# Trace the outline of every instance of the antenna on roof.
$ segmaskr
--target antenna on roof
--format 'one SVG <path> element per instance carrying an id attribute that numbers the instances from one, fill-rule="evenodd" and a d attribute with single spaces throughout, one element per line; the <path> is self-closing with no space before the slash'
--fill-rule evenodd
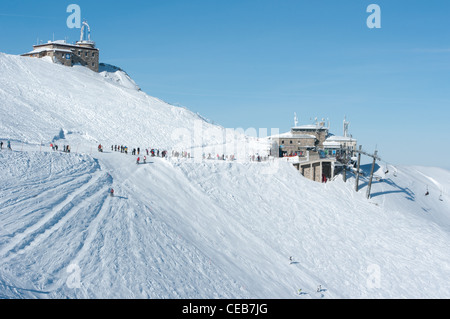
<path id="1" fill-rule="evenodd" d="M 349 133 L 348 132 L 349 128 L 349 124 L 351 124 L 346 120 L 346 116 L 344 117 L 343 126 L 343 131 L 344 137 L 349 137 Z"/>
<path id="2" fill-rule="evenodd" d="M 297 127 L 298 125 L 298 120 L 296 112 L 294 112 L 294 127 Z"/>

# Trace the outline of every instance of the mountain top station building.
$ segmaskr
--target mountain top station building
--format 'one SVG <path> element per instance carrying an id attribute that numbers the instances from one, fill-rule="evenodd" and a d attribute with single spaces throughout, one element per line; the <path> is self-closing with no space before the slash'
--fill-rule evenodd
<path id="1" fill-rule="evenodd" d="M 33 51 L 21 55 L 23 56 L 39 58 L 50 57 L 54 63 L 56 63 L 71 67 L 74 65 L 80 65 L 88 68 L 95 72 L 99 72 L 99 49 L 97 49 L 94 42 L 90 40 L 90 29 L 88 23 L 84 21 L 82 26 L 80 40 L 74 44 L 68 44 L 65 40 L 49 41 L 44 44 L 38 44 L 33 46 Z M 85 27 L 87 27 L 88 33 L 87 39 L 84 39 Z"/>
<path id="2" fill-rule="evenodd" d="M 295 120 L 295 126 L 290 129 L 292 131 L 270 137 L 274 146 L 272 155 L 281 158 L 285 158 L 295 166 L 305 177 L 318 182 L 323 182 L 334 177 L 336 166 L 343 166 L 340 162 L 356 150 L 357 140 L 351 137 L 348 133 L 349 122 L 344 119 L 344 136 L 336 136 L 329 133 L 329 123 L 327 127 L 323 120 L 314 124 L 297 126 L 297 120 Z"/>

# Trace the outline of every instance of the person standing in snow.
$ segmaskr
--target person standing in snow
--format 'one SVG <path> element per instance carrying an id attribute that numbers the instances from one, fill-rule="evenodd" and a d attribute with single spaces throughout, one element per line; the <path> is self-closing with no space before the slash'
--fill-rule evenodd
<path id="1" fill-rule="evenodd" d="M 12 152 L 11 143 L 8 139 L 7 146 L 8 150 L 11 150 Z"/>
<path id="2" fill-rule="evenodd" d="M 137 160 L 137 164 L 140 164 L 140 157 L 138 157 Z"/>
<path id="3" fill-rule="evenodd" d="M 144 156 L 143 161 L 145 165 L 146 163 L 146 156 Z"/>
<path id="4" fill-rule="evenodd" d="M 0 150 L 2 150 L 3 146 L 3 141 L 1 141 L 0 144 Z"/>

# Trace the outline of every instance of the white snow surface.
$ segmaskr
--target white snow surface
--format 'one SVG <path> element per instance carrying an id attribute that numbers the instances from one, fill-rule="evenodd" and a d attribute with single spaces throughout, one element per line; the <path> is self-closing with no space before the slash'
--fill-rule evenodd
<path id="1" fill-rule="evenodd" d="M 355 192 L 353 175 L 344 183 L 340 176 L 324 185 L 306 179 L 289 163 L 274 161 L 265 162 L 229 161 L 148 157 L 147 164 L 136 165 L 136 156 L 110 151 L 110 144 L 125 143 L 136 146 L 175 147 L 189 146 L 173 140 L 171 131 L 181 128 L 190 133 L 199 117 L 188 110 L 171 106 L 130 86 L 111 80 L 114 76 L 94 73 L 83 68 L 68 68 L 43 61 L 0 54 L 0 141 L 12 140 L 12 151 L 0 150 L 0 298 L 330 298 L 450 298 L 450 209 L 449 202 L 450 172 L 441 168 L 413 167 L 377 167 L 371 200 L 366 200 L 367 177 L 360 178 L 360 192 Z M 223 128 L 201 121 L 216 134 L 198 136 L 192 145 L 211 147 L 223 144 Z M 234 138 L 262 154 L 266 144 L 237 134 Z M 48 143 L 72 144 L 72 154 L 52 150 Z M 99 141 L 107 146 L 101 154 L 94 148 Z M 109 188 L 114 188 L 116 196 L 108 196 Z M 427 186 L 431 195 L 425 196 Z"/>

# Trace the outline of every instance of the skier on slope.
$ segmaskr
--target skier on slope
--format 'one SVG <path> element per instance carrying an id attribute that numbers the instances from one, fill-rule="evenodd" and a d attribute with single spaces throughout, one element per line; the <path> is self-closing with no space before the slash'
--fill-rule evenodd
<path id="1" fill-rule="evenodd" d="M 8 139 L 7 146 L 8 150 L 12 150 L 11 145 L 11 143 Z"/>
<path id="2" fill-rule="evenodd" d="M 114 189 L 111 188 L 110 191 L 110 196 L 113 197 L 114 195 Z"/>
<path id="3" fill-rule="evenodd" d="M 140 157 L 138 157 L 137 160 L 137 164 L 140 164 Z"/>

